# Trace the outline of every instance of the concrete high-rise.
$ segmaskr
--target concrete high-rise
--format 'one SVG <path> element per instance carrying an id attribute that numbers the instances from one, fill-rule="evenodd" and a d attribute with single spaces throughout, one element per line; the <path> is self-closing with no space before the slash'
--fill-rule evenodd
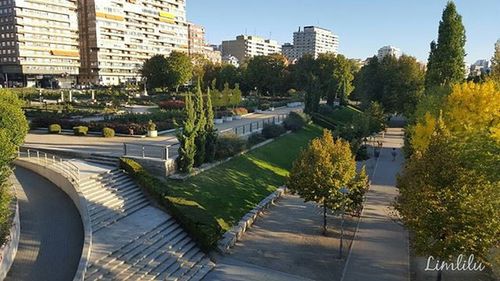
<path id="1" fill-rule="evenodd" d="M 302 31 L 299 27 L 299 30 L 293 34 L 293 45 L 289 44 L 290 43 L 283 45 L 283 53 L 289 61 L 293 62 L 299 59 L 306 54 L 312 55 L 315 58 L 324 53 L 331 53 L 336 54 L 338 53 L 339 39 L 332 31 L 319 27 L 313 26 L 305 26 Z"/>
<path id="2" fill-rule="evenodd" d="M 210 61 L 215 64 L 220 64 L 222 60 L 221 52 L 212 46 L 207 44 L 205 38 L 205 29 L 203 26 L 192 23 L 188 23 L 189 50 L 189 55 L 191 56 L 195 54 L 200 54 Z"/>
<path id="3" fill-rule="evenodd" d="M 79 72 L 80 62 L 77 11 L 77 0 L 58 0 L 32 1 L 8 0 L 0 2 L 0 71 L 3 75 L 4 83 L 11 86 L 16 85 L 33 86 L 47 80 L 54 86 L 70 87 L 75 82 Z"/>
<path id="4" fill-rule="evenodd" d="M 400 49 L 389 45 L 390 46 L 385 46 L 379 49 L 377 55 L 378 60 L 380 61 L 385 57 L 390 55 L 391 56 L 395 56 L 393 57 L 399 58 L 401 55 L 402 54 Z"/>
<path id="5" fill-rule="evenodd" d="M 186 8 L 185 0 L 145 0 L 141 1 L 133 0 L 79 0 L 80 39 L 81 55 L 80 83 L 87 84 L 115 85 L 123 82 L 136 80 L 140 78 L 138 73 L 144 61 L 154 55 L 159 54 L 168 56 L 172 51 L 188 52 L 188 27 L 186 19 Z"/>
<path id="6" fill-rule="evenodd" d="M 225 57 L 233 56 L 233 57 L 237 58 L 240 64 L 255 56 L 263 56 L 277 53 L 281 53 L 281 47 L 276 40 L 266 39 L 256 36 L 238 35 L 235 40 L 222 41 L 222 56 Z"/>

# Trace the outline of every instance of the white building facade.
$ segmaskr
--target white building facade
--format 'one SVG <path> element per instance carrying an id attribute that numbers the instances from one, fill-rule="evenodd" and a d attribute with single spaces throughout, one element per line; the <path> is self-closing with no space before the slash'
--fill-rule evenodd
<path id="1" fill-rule="evenodd" d="M 222 56 L 224 57 L 233 56 L 237 58 L 240 63 L 244 62 L 253 57 L 258 56 L 264 56 L 277 53 L 281 53 L 281 47 L 276 40 L 266 39 L 256 36 L 238 35 L 235 40 L 228 40 L 222 42 Z"/>
<path id="2" fill-rule="evenodd" d="M 389 56 L 393 56 L 397 58 L 399 58 L 402 54 L 401 50 L 398 48 L 388 45 L 390 46 L 385 46 L 379 49 L 377 55 L 378 60 L 381 61 L 384 57 Z"/>
<path id="3" fill-rule="evenodd" d="M 337 54 L 339 45 L 339 37 L 330 30 L 315 26 L 305 26 L 302 31 L 299 27 L 299 30 L 293 34 L 293 45 L 289 44 L 286 44 L 282 46 L 284 54 L 291 63 L 299 59 L 306 54 L 312 55 L 316 59 L 320 54 L 329 53 Z"/>

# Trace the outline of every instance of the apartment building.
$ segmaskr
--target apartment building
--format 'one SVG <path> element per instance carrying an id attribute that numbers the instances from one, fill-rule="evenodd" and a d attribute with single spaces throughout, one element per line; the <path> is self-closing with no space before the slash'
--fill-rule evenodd
<path id="1" fill-rule="evenodd" d="M 222 60 L 221 52 L 214 47 L 207 44 L 205 38 L 205 29 L 203 26 L 192 23 L 188 23 L 189 51 L 189 55 L 200 54 L 210 61 L 215 64 L 220 64 Z"/>
<path id="2" fill-rule="evenodd" d="M 378 60 L 380 61 L 385 57 L 390 55 L 395 57 L 398 58 L 400 57 L 402 53 L 400 49 L 389 45 L 390 46 L 385 46 L 379 49 L 377 55 Z"/>
<path id="3" fill-rule="evenodd" d="M 266 39 L 256 36 L 238 35 L 235 40 L 222 41 L 222 56 L 225 57 L 233 56 L 233 57 L 237 58 L 240 64 L 251 58 L 255 56 L 268 55 L 277 53 L 281 53 L 281 47 L 276 40 Z"/>
<path id="4" fill-rule="evenodd" d="M 293 44 L 287 43 L 282 46 L 284 55 L 292 63 L 299 59 L 306 54 L 313 55 L 316 59 L 320 54 L 327 53 L 331 53 L 338 54 L 339 39 L 337 35 L 333 34 L 333 32 L 327 29 L 315 26 L 307 26 L 302 29 L 300 27 L 299 30 L 293 34 Z"/>
<path id="5" fill-rule="evenodd" d="M 188 25 L 186 21 L 186 7 L 185 0 L 79 0 L 80 37 L 81 55 L 80 83 L 87 84 L 116 85 L 125 82 L 140 79 L 139 70 L 145 60 L 156 54 L 168 55 L 173 51 L 188 52 L 189 45 L 188 38 Z"/>
<path id="6" fill-rule="evenodd" d="M 39 85 L 43 82 L 56 86 L 69 87 L 75 82 L 79 72 L 80 61 L 78 35 L 77 0 L 23 0 L 1 0 L 0 5 L 0 71 L 3 75 L 4 84 L 11 86 L 30 86 Z"/>

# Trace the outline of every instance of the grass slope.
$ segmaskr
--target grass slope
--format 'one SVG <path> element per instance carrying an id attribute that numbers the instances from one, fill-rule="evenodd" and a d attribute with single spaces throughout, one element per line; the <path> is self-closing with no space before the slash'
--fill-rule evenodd
<path id="1" fill-rule="evenodd" d="M 167 185 L 170 194 L 197 202 L 214 217 L 225 231 L 240 220 L 243 216 L 264 198 L 284 183 L 293 162 L 301 149 L 305 147 L 311 139 L 320 136 L 322 131 L 320 127 L 313 125 L 309 125 L 300 131 L 280 137 L 275 141 L 246 154 L 236 157 L 229 161 L 183 182 L 169 180 Z"/>

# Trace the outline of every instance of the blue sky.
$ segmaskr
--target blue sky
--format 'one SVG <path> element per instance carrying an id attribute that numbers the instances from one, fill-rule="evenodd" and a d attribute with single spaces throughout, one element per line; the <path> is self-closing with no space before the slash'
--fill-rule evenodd
<path id="1" fill-rule="evenodd" d="M 437 39 L 439 21 L 447 0 L 210 0 L 187 0 L 187 10 L 188 20 L 205 26 L 207 30 L 207 40 L 213 44 L 219 44 L 223 40 L 231 39 L 240 34 L 258 35 L 275 39 L 282 43 L 292 41 L 292 34 L 299 26 L 317 25 L 331 30 L 340 37 L 340 53 L 352 58 L 365 58 L 374 54 L 381 47 L 389 44 L 399 47 L 405 53 L 415 56 L 422 61 L 427 61 L 430 40 Z M 470 63 L 483 58 L 491 58 L 496 40 L 500 38 L 500 0 L 455 0 L 458 11 L 462 15 L 467 37 L 466 50 L 467 54 L 466 61 Z"/>

